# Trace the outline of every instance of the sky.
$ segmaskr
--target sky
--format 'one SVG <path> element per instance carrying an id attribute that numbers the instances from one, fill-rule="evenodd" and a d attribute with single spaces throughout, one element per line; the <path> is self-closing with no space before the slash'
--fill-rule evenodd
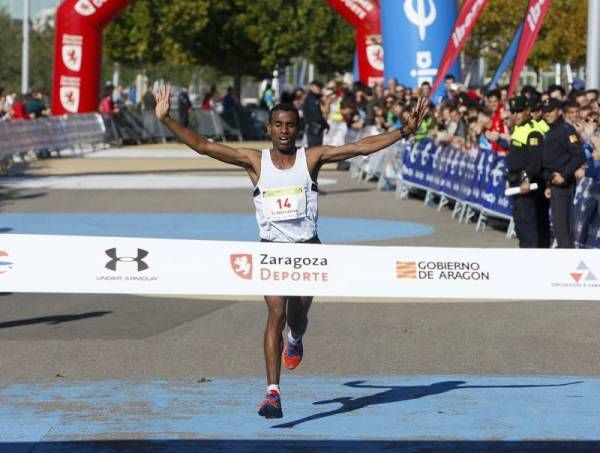
<path id="1" fill-rule="evenodd" d="M 4 8 L 8 11 L 10 15 L 16 18 L 21 18 L 22 16 L 23 4 L 25 0 L 0 0 L 0 8 Z M 43 9 L 50 7 L 57 7 L 61 0 L 30 0 L 30 12 L 31 16 L 33 16 Z"/>

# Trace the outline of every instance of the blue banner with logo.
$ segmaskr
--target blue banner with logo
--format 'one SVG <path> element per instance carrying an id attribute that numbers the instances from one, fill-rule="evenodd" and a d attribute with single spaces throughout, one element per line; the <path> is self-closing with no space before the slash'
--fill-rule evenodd
<path id="1" fill-rule="evenodd" d="M 440 145 L 436 146 L 432 140 L 427 139 L 415 143 L 405 151 L 403 162 L 402 177 L 403 181 L 409 185 L 443 194 L 458 201 L 466 202 L 478 208 L 502 217 L 512 217 L 512 203 L 510 197 L 504 196 L 506 171 L 505 157 L 499 156 L 490 149 L 481 149 L 474 155 L 446 145 Z"/>
<path id="2" fill-rule="evenodd" d="M 578 182 L 574 199 L 573 212 L 573 227 L 574 241 L 577 246 L 581 248 L 588 248 L 597 247 L 596 243 L 600 236 L 599 225 L 600 227 L 600 184 L 596 183 L 592 178 L 585 177 Z"/>
<path id="3" fill-rule="evenodd" d="M 384 68 L 386 80 L 393 77 L 400 83 L 410 87 L 420 86 L 423 81 L 433 83 L 437 70 L 437 66 L 441 60 L 453 29 L 457 14 L 457 6 L 455 1 L 441 0 L 381 0 L 382 33 L 384 46 Z M 458 59 L 449 71 L 456 79 L 460 79 L 460 63 Z M 438 91 L 443 92 L 443 85 Z"/>
<path id="4" fill-rule="evenodd" d="M 458 201 L 464 202 L 493 216 L 508 218 L 512 218 L 512 198 L 504 195 L 507 168 L 505 158 L 499 155 L 481 142 L 476 154 L 471 154 L 447 145 L 435 145 L 434 141 L 428 138 L 408 146 L 403 156 L 402 179 L 406 185 L 426 190 L 430 190 Z M 587 177 L 578 182 L 573 207 L 573 227 L 575 244 L 581 248 L 600 248 L 600 180 Z"/>

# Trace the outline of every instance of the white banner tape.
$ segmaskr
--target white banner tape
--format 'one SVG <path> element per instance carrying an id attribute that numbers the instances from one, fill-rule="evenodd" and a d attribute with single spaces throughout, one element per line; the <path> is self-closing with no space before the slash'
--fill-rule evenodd
<path id="1" fill-rule="evenodd" d="M 600 253 L 596 250 L 483 249 L 459 248 L 390 247 L 207 241 L 105 237 L 22 235 L 0 235 L 0 292 L 95 293 L 237 295 L 304 295 L 350 297 L 573 300 L 600 300 Z"/>

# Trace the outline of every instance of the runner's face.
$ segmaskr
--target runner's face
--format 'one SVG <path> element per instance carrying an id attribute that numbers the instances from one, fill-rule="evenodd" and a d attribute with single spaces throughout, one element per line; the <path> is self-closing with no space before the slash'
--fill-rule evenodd
<path id="1" fill-rule="evenodd" d="M 268 131 L 272 138 L 273 148 L 285 153 L 295 149 L 295 141 L 297 133 L 297 118 L 294 112 L 277 110 L 273 113 L 271 122 L 268 125 Z"/>

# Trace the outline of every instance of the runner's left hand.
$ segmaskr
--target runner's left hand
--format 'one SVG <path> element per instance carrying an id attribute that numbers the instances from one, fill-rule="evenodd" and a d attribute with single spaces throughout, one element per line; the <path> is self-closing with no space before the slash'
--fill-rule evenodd
<path id="1" fill-rule="evenodd" d="M 413 131 L 413 132 L 417 130 L 427 113 L 429 109 L 429 102 L 428 98 L 424 97 L 420 97 L 417 102 L 417 103 L 410 112 L 409 117 L 406 122 L 406 127 Z"/>

